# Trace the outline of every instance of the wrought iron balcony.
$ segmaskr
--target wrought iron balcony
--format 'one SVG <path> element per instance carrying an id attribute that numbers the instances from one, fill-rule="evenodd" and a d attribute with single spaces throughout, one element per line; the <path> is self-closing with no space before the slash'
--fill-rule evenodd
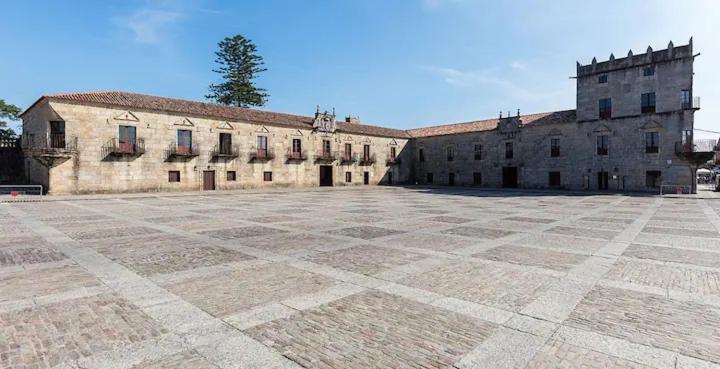
<path id="1" fill-rule="evenodd" d="M 342 154 L 344 155 L 340 158 L 341 164 L 342 165 L 350 165 L 354 163 L 358 162 L 358 158 L 357 154 Z"/>
<path id="2" fill-rule="evenodd" d="M 307 160 L 307 151 L 297 151 L 289 150 L 286 154 L 286 159 L 289 161 L 294 161 L 296 162 L 303 161 Z"/>
<path id="3" fill-rule="evenodd" d="M 328 151 L 321 151 L 317 152 L 314 158 L 315 158 L 315 162 L 331 163 L 337 160 L 337 156 L 336 152 Z"/>
<path id="4" fill-rule="evenodd" d="M 116 138 L 110 140 L 104 145 L 102 149 L 105 156 L 139 156 L 145 153 L 144 139 L 140 138 L 136 139 L 135 142 L 121 142 Z"/>
<path id="5" fill-rule="evenodd" d="M 689 101 L 682 102 L 682 109 L 685 110 L 699 110 L 700 108 L 700 97 L 694 97 Z"/>
<path id="6" fill-rule="evenodd" d="M 401 160 L 400 158 L 396 156 L 388 155 L 387 159 L 386 160 L 386 165 L 389 166 L 396 165 L 400 165 Z"/>
<path id="7" fill-rule="evenodd" d="M 23 150 L 47 167 L 51 167 L 70 159 L 78 153 L 77 137 L 68 137 L 64 134 L 52 134 L 48 136 L 39 138 L 31 135 L 23 136 Z"/>
<path id="8" fill-rule="evenodd" d="M 230 145 L 215 145 L 210 152 L 210 158 L 236 158 L 240 156 L 239 147 Z"/>
<path id="9" fill-rule="evenodd" d="M 249 153 L 250 160 L 253 161 L 267 161 L 275 159 L 274 150 L 270 148 L 265 149 L 261 149 L 253 148 Z"/>
<path id="10" fill-rule="evenodd" d="M 186 159 L 198 156 L 200 152 L 197 144 L 187 145 L 178 145 L 175 143 L 171 143 L 166 150 L 166 160 L 173 159 L 173 158 Z"/>
<path id="11" fill-rule="evenodd" d="M 688 142 L 675 142 L 675 152 L 678 157 L 691 163 L 697 165 L 703 164 L 713 159 L 715 155 L 714 147 L 711 145 L 699 145 L 692 141 Z"/>
<path id="12" fill-rule="evenodd" d="M 360 158 L 359 165 L 366 166 L 373 165 L 376 161 L 376 159 L 375 154 L 371 154 L 369 155 L 364 155 Z"/>

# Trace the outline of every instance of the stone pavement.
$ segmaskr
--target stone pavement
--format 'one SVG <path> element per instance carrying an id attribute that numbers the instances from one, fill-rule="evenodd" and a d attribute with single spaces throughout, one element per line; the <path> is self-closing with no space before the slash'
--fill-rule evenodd
<path id="1" fill-rule="evenodd" d="M 0 365 L 0 369 L 89 368 L 494 368 L 720 368 L 720 200 L 708 199 L 460 189 L 366 188 L 346 189 L 101 196 L 80 198 L 66 197 L 53 201 L 0 203 Z"/>

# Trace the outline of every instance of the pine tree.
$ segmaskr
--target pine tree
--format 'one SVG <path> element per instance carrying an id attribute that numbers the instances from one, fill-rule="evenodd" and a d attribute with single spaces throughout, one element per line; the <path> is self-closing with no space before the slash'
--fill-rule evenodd
<path id="1" fill-rule="evenodd" d="M 231 36 L 218 43 L 219 49 L 216 53 L 216 63 L 220 66 L 212 71 L 221 74 L 223 82 L 209 85 L 210 94 L 205 97 L 211 99 L 220 104 L 239 107 L 262 106 L 266 103 L 268 95 L 266 90 L 255 86 L 254 81 L 257 74 L 266 71 L 262 57 L 257 54 L 256 46 L 249 40 L 240 35 Z"/>

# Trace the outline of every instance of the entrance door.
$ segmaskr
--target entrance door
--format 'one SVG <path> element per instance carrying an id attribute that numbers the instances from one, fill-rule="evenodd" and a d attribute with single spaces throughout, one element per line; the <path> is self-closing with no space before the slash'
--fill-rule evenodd
<path id="1" fill-rule="evenodd" d="M 503 167 L 502 172 L 502 187 L 507 188 L 518 188 L 518 178 L 517 167 Z"/>
<path id="2" fill-rule="evenodd" d="M 204 171 L 203 174 L 203 189 L 204 191 L 208 191 L 215 190 L 215 171 Z"/>
<path id="3" fill-rule="evenodd" d="M 324 165 L 323 165 L 319 167 L 319 178 L 320 186 L 332 186 L 333 184 L 332 171 L 332 166 Z"/>
<path id="4" fill-rule="evenodd" d="M 455 173 L 449 173 L 448 176 L 448 185 L 450 186 L 454 186 L 455 184 Z"/>
<path id="5" fill-rule="evenodd" d="M 65 121 L 50 121 L 50 143 L 49 147 L 54 148 L 60 148 L 65 149 Z"/>
<path id="6" fill-rule="evenodd" d="M 598 172 L 598 189 L 601 190 L 606 190 L 609 188 L 608 185 L 608 172 Z"/>
<path id="7" fill-rule="evenodd" d="M 392 172 L 388 172 L 388 177 L 387 184 L 389 185 L 393 185 L 393 174 Z"/>
<path id="8" fill-rule="evenodd" d="M 365 185 L 369 185 L 369 172 L 365 171 L 363 177 L 363 184 Z"/>

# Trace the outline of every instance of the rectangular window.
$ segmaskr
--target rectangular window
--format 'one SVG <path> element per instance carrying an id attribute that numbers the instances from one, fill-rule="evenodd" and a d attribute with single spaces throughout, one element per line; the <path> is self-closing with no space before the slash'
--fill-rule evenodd
<path id="1" fill-rule="evenodd" d="M 559 172 L 549 172 L 548 182 L 549 186 L 560 186 L 561 184 L 561 173 Z"/>
<path id="2" fill-rule="evenodd" d="M 367 145 L 367 144 L 363 146 L 363 157 L 364 161 L 369 161 L 370 159 L 370 145 Z"/>
<path id="3" fill-rule="evenodd" d="M 226 155 L 230 155 L 232 152 L 231 145 L 232 147 L 232 134 L 228 133 L 220 133 L 219 136 L 219 145 L 220 153 Z"/>
<path id="4" fill-rule="evenodd" d="M 49 147 L 54 148 L 65 148 L 66 144 L 65 139 L 65 121 L 50 121 L 50 138 Z"/>
<path id="5" fill-rule="evenodd" d="M 423 162 L 425 161 L 424 150 L 425 149 L 421 148 L 418 151 L 418 158 L 419 162 Z"/>
<path id="6" fill-rule="evenodd" d="M 649 188 L 659 188 L 661 184 L 661 171 L 646 171 L 646 187 Z"/>
<path id="7" fill-rule="evenodd" d="M 126 152 L 134 152 L 136 143 L 136 127 L 132 126 L 119 126 L 118 139 L 118 147 L 121 151 Z"/>
<path id="8" fill-rule="evenodd" d="M 236 171 L 227 171 L 227 181 L 236 181 Z"/>
<path id="9" fill-rule="evenodd" d="M 257 136 L 257 155 L 260 157 L 267 157 L 268 151 L 268 146 L 267 137 L 265 136 Z"/>
<path id="10" fill-rule="evenodd" d="M 271 171 L 267 171 L 263 173 L 263 181 L 267 182 L 271 182 L 273 180 L 272 177 L 272 173 Z"/>
<path id="11" fill-rule="evenodd" d="M 691 94 L 690 90 L 685 89 L 687 90 L 681 90 L 681 97 L 682 109 L 690 109 L 692 108 L 691 101 Z"/>
<path id="12" fill-rule="evenodd" d="M 168 174 L 168 182 L 180 182 L 180 171 L 169 171 Z"/>
<path id="13" fill-rule="evenodd" d="M 192 154 L 192 131 L 188 130 L 178 130 L 177 133 L 178 134 L 177 141 L 177 152 L 181 154 Z"/>
<path id="14" fill-rule="evenodd" d="M 508 159 L 512 159 L 514 156 L 513 147 L 513 143 L 511 142 L 506 142 L 505 145 L 505 158 Z"/>
<path id="15" fill-rule="evenodd" d="M 656 101 L 655 94 L 656 93 L 653 92 L 649 93 L 645 93 L 641 95 L 641 113 L 655 113 L 656 109 Z"/>
<path id="16" fill-rule="evenodd" d="M 552 138 L 551 141 L 550 153 L 551 157 L 559 157 L 560 155 L 560 143 L 559 145 L 560 139 L 558 138 Z"/>
<path id="17" fill-rule="evenodd" d="M 599 100 L 599 119 L 610 119 L 612 116 L 612 102 L 611 98 L 605 98 Z"/>
<path id="18" fill-rule="evenodd" d="M 608 82 L 608 76 L 607 74 L 603 74 L 598 77 L 598 82 L 599 84 L 603 84 Z"/>
<path id="19" fill-rule="evenodd" d="M 474 147 L 474 160 L 482 160 L 482 145 L 480 144 L 475 144 Z"/>
<path id="20" fill-rule="evenodd" d="M 296 138 L 292 140 L 292 157 L 295 158 L 300 158 L 301 156 L 302 147 L 301 140 Z"/>
<path id="21" fill-rule="evenodd" d="M 473 184 L 477 186 L 480 186 L 482 183 L 482 176 L 480 172 L 474 172 L 473 175 Z"/>
<path id="22" fill-rule="evenodd" d="M 643 67 L 643 76 L 651 76 L 655 74 L 655 67 L 653 66 Z"/>
<path id="23" fill-rule="evenodd" d="M 429 184 L 433 184 L 434 180 L 434 174 L 432 173 L 427 173 L 426 176 L 426 183 Z"/>
<path id="24" fill-rule="evenodd" d="M 348 171 L 348 172 L 345 173 L 345 182 L 347 183 L 351 183 L 352 181 L 352 173 Z"/>
<path id="25" fill-rule="evenodd" d="M 396 147 L 390 147 L 390 156 L 391 160 L 395 160 L 396 158 Z"/>
<path id="26" fill-rule="evenodd" d="M 447 161 L 453 161 L 455 156 L 454 149 L 453 147 L 447 147 L 446 151 L 446 155 Z"/>
<path id="27" fill-rule="evenodd" d="M 330 140 L 323 140 L 322 145 L 322 152 L 324 156 L 326 156 L 330 155 L 331 148 L 331 144 Z"/>
<path id="28" fill-rule="evenodd" d="M 601 135 L 596 138 L 597 155 L 608 155 L 608 136 L 606 135 Z"/>
<path id="29" fill-rule="evenodd" d="M 645 152 L 648 153 L 658 153 L 659 151 L 659 132 L 646 132 L 645 135 Z"/>
<path id="30" fill-rule="evenodd" d="M 344 157 L 343 155 L 344 160 L 348 161 L 351 160 L 352 156 L 352 144 L 350 143 L 345 143 L 344 146 Z"/>

